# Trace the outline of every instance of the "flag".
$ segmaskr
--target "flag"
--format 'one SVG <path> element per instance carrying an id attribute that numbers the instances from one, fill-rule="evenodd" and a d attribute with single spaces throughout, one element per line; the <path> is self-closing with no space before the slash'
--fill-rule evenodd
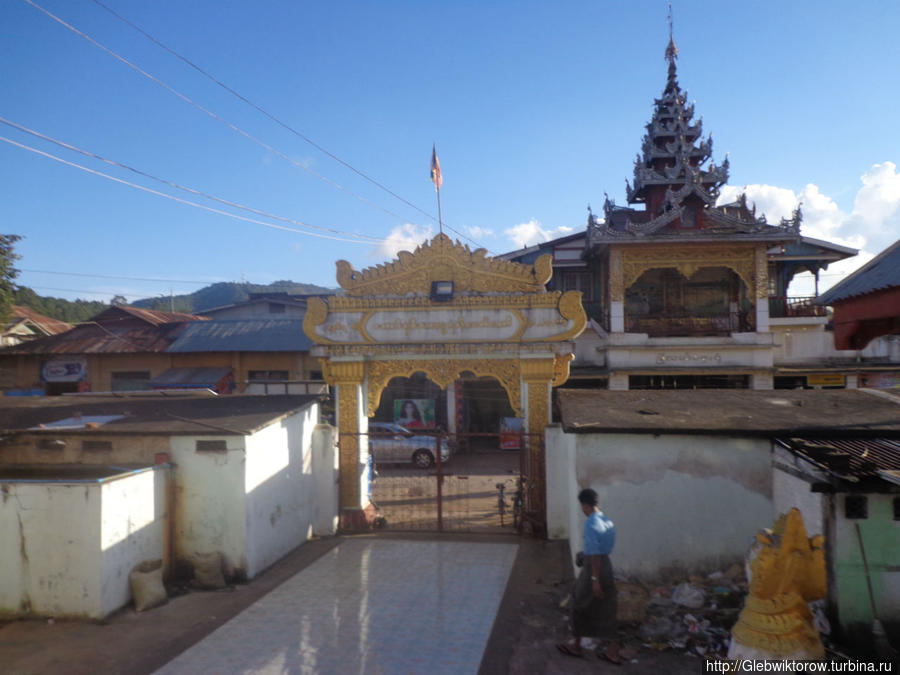
<path id="1" fill-rule="evenodd" d="M 438 158 L 436 154 L 436 149 L 434 145 L 432 154 L 431 163 L 430 179 L 435 184 L 436 190 L 440 189 L 443 182 L 441 170 Z"/>

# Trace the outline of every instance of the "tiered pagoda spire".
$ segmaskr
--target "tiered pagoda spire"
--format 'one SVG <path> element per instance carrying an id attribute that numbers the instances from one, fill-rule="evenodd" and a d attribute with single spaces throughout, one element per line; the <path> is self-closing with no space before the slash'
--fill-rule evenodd
<path id="1" fill-rule="evenodd" d="M 641 150 L 635 161 L 633 183 L 626 181 L 626 196 L 628 204 L 644 204 L 644 210 L 617 206 L 607 198 L 605 205 L 605 223 L 589 226 L 589 238 L 620 238 L 631 236 L 667 236 L 698 234 L 752 233 L 771 226 L 746 208 L 737 208 L 737 204 L 719 208 L 715 206 L 720 187 L 727 182 L 729 169 L 728 157 L 719 165 L 712 162 L 712 137 L 703 138 L 702 119 L 694 120 L 694 105 L 687 102 L 687 95 L 678 84 L 676 63 L 679 52 L 673 36 L 670 15 L 670 36 L 665 52 L 668 69 L 666 84 L 661 97 L 654 100 L 652 117 L 646 128 Z M 799 219 L 782 222 L 779 227 L 796 231 L 799 227 Z"/>

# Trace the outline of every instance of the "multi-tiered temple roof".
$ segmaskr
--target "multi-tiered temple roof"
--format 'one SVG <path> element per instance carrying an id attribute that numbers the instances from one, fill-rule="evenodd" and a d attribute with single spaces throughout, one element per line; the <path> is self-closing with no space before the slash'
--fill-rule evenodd
<path id="1" fill-rule="evenodd" d="M 712 162 L 712 138 L 702 138 L 702 119 L 694 120 L 694 105 L 687 103 L 687 95 L 678 85 L 676 64 L 678 50 L 671 35 L 665 54 L 668 64 L 668 77 L 662 96 L 654 101 L 653 115 L 646 127 L 641 153 L 635 161 L 633 184 L 625 181 L 628 204 L 644 204 L 644 209 L 618 206 L 607 197 L 604 207 L 604 222 L 600 223 L 590 214 L 588 226 L 588 247 L 631 240 L 669 239 L 673 237 L 746 239 L 759 240 L 793 238 L 798 236 L 801 216 L 798 208 L 790 220 L 784 219 L 777 225 L 769 225 L 764 217 L 756 218 L 755 209 L 748 209 L 745 196 L 733 204 L 716 207 L 720 187 L 727 182 L 729 165 L 727 157 L 719 166 Z"/>

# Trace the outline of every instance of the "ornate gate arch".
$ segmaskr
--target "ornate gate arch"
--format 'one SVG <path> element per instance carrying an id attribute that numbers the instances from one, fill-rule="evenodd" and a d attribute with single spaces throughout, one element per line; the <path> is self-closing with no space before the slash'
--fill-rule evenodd
<path id="1" fill-rule="evenodd" d="M 354 521 L 354 513 L 365 508 L 365 466 L 367 426 L 390 379 L 421 372 L 445 390 L 464 372 L 496 378 L 507 393 L 514 412 L 525 420 L 526 432 L 542 434 L 550 418 L 550 389 L 565 382 L 574 353 L 574 339 L 583 331 L 587 321 L 579 291 L 547 291 L 545 286 L 552 274 L 550 255 L 542 255 L 530 266 L 487 257 L 485 249 L 473 250 L 441 234 L 411 252 L 401 251 L 395 261 L 356 272 L 347 261 L 337 261 L 337 279 L 345 294 L 309 299 L 303 330 L 316 344 L 314 352 L 322 362 L 324 379 L 337 389 L 336 421 L 342 437 L 340 456 L 340 498 L 343 521 Z"/>

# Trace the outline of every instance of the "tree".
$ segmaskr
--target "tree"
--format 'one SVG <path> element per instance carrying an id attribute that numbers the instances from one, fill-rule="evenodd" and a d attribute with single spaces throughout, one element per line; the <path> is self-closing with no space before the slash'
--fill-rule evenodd
<path id="1" fill-rule="evenodd" d="M 20 240 L 21 236 L 13 234 L 0 235 L 0 319 L 5 323 L 10 315 L 10 308 L 14 301 L 14 297 L 17 287 L 15 281 L 20 271 L 14 267 L 14 262 L 21 257 L 15 253 L 14 246 Z"/>
<path id="2" fill-rule="evenodd" d="M 110 301 L 110 305 L 115 306 L 120 306 L 129 305 L 126 297 L 122 295 L 115 295 Z"/>

